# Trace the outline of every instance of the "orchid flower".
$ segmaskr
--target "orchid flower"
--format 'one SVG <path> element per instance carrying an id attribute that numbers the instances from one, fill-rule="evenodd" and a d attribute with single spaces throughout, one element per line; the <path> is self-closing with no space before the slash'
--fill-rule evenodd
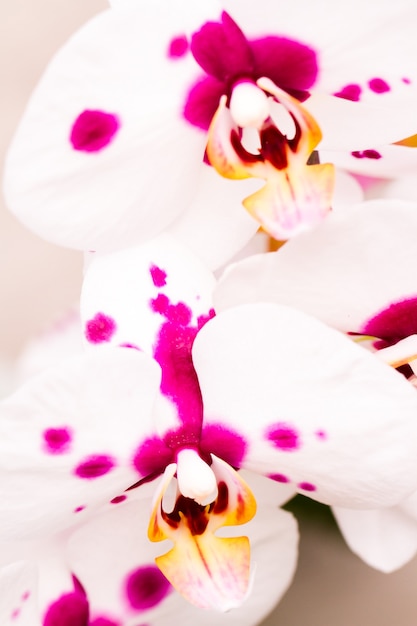
<path id="1" fill-rule="evenodd" d="M 417 483 L 415 450 L 417 446 L 416 397 L 414 389 L 397 373 L 334 330 L 295 309 L 264 303 L 236 307 L 212 317 L 211 297 L 214 286 L 211 274 L 188 252 L 165 235 L 147 244 L 110 254 L 95 254 L 85 275 L 81 301 L 81 315 L 86 342 L 93 352 L 105 346 L 126 347 L 150 355 L 162 368 L 157 420 L 149 422 L 141 419 L 142 438 L 134 460 L 139 475 L 138 486 L 158 475 L 164 476 L 156 493 L 148 534 L 153 542 L 170 537 L 175 547 L 155 560 L 170 583 L 192 602 L 201 605 L 212 592 L 212 581 L 207 580 L 202 563 L 228 563 L 240 585 L 225 584 L 223 568 L 210 567 L 212 577 L 239 603 L 249 590 L 250 579 L 242 566 L 242 558 L 250 560 L 249 545 L 242 543 L 237 551 L 213 541 L 213 531 L 228 523 L 235 525 L 255 513 L 254 500 L 234 470 L 242 468 L 271 479 L 294 494 L 298 492 L 323 502 L 348 508 L 377 508 L 394 505 L 412 493 Z M 176 474 L 169 506 L 165 499 Z"/>
<path id="2" fill-rule="evenodd" d="M 361 152 L 358 167 L 371 158 L 371 149 L 415 135 L 415 6 L 411 0 L 363 3 L 356 0 L 340 8 L 328 0 L 313 4 L 303 0 L 282 7 L 268 0 L 258 3 L 227 0 L 221 5 L 215 0 L 178 0 L 166 1 L 120 0 L 79 30 L 52 60 L 29 103 L 11 147 L 6 164 L 6 197 L 11 210 L 32 230 L 56 243 L 84 250 L 114 250 L 153 238 L 197 204 L 200 196 L 199 178 L 207 176 L 208 166 L 203 163 L 205 153 L 217 172 L 208 191 L 211 206 L 220 205 L 218 221 L 211 225 L 227 225 L 230 207 L 244 205 L 274 237 L 286 238 L 316 223 L 332 206 L 333 166 L 307 163 L 312 151 L 330 149 Z M 253 234 L 255 220 L 243 221 L 243 240 L 247 227 Z M 227 181 L 223 176 L 249 180 Z M 259 190 L 259 177 L 266 185 Z"/>
<path id="3" fill-rule="evenodd" d="M 417 258 L 415 239 L 417 231 L 417 204 L 408 202 L 389 200 L 376 200 L 358 205 L 349 211 L 336 213 L 312 232 L 288 243 L 276 253 L 255 256 L 237 264 L 225 273 L 216 290 L 215 297 L 216 308 L 220 311 L 243 303 L 268 301 L 292 306 L 341 331 L 354 342 L 397 370 L 396 375 L 409 381 L 410 389 L 415 387 L 417 355 L 417 291 L 415 277 Z M 364 511 L 350 511 L 337 507 L 332 510 L 350 547 L 369 564 L 384 571 L 391 571 L 401 566 L 417 552 L 417 491 L 397 506 L 376 511 L 370 506 Z M 383 398 L 384 390 L 381 384 L 380 393 Z M 402 410 L 398 407 L 398 420 Z"/>
<path id="4" fill-rule="evenodd" d="M 149 423 L 160 378 L 158 365 L 149 357 L 134 350 L 102 347 L 93 353 L 70 358 L 30 380 L 1 404 L 1 470 L 3 477 L 1 491 L 5 508 L 0 524 L 0 615 L 5 626 L 135 626 L 140 619 L 156 626 L 167 625 L 173 613 L 180 619 L 212 624 L 212 616 L 193 607 L 176 593 L 154 564 L 155 553 L 146 533 L 152 508 L 152 496 L 159 488 L 153 481 L 131 490 L 140 476 L 136 468 L 138 449 L 141 443 L 142 422 Z M 273 607 L 290 583 L 296 563 L 297 545 L 296 524 L 291 515 L 277 508 L 289 495 L 289 489 L 256 476 L 248 476 L 247 480 L 263 507 L 248 532 L 258 566 L 252 594 L 243 607 L 230 614 L 218 615 L 219 623 L 250 626 L 261 621 Z M 217 541 L 234 542 L 232 538 Z"/>

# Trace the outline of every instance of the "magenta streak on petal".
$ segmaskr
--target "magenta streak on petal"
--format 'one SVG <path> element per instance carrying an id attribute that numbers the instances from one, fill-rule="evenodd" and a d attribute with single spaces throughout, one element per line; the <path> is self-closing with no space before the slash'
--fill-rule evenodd
<path id="1" fill-rule="evenodd" d="M 311 483 L 307 482 L 302 482 L 298 484 L 298 486 L 299 488 L 305 491 L 312 492 L 316 490 L 316 486 Z"/>
<path id="2" fill-rule="evenodd" d="M 222 95 L 230 97 L 235 84 L 244 78 L 255 82 L 262 77 L 270 78 L 278 87 L 302 101 L 309 97 L 308 89 L 315 83 L 318 73 L 317 53 L 311 48 L 295 40 L 273 35 L 254 40 L 247 39 L 238 26 L 227 13 L 223 12 L 221 23 L 208 22 L 192 36 L 191 51 L 196 61 L 208 75 L 199 79 L 190 89 L 185 104 L 183 114 L 188 122 L 204 130 L 208 129 Z"/>
<path id="3" fill-rule="evenodd" d="M 127 499 L 127 496 L 125 495 L 121 495 L 113 498 L 110 502 L 110 503 L 115 504 L 121 503 Z"/>
<path id="4" fill-rule="evenodd" d="M 361 159 L 362 158 L 366 158 L 378 160 L 378 159 L 382 158 L 382 155 L 377 151 L 373 149 L 365 149 L 367 150 L 359 151 L 354 151 L 351 153 L 353 157 Z"/>
<path id="5" fill-rule="evenodd" d="M 362 88 L 357 84 L 348 84 L 341 89 L 337 92 L 333 94 L 334 96 L 356 102 L 360 100 L 360 97 L 362 92 Z"/>
<path id="6" fill-rule="evenodd" d="M 384 80 L 380 78 L 372 78 L 368 83 L 369 88 L 375 93 L 380 94 L 385 93 L 391 90 L 391 89 L 388 83 Z"/>
<path id="7" fill-rule="evenodd" d="M 82 506 L 78 506 L 74 509 L 74 513 L 78 513 L 84 510 L 85 510 L 86 506 L 84 505 L 80 505 Z"/>
<path id="8" fill-rule="evenodd" d="M 153 264 L 150 268 L 150 272 L 153 283 L 156 287 L 162 287 L 166 285 L 167 272 L 164 270 L 158 267 L 157 265 Z"/>
<path id="9" fill-rule="evenodd" d="M 300 448 L 301 444 L 299 435 L 295 428 L 284 423 L 278 423 L 271 426 L 268 430 L 266 436 L 273 445 L 283 451 L 287 451 L 291 452 Z"/>
<path id="10" fill-rule="evenodd" d="M 184 56 L 187 52 L 189 48 L 189 44 L 186 35 L 180 35 L 175 37 L 170 41 L 168 49 L 168 56 L 172 59 L 178 59 Z"/>
<path id="11" fill-rule="evenodd" d="M 29 591 L 24 592 L 21 597 L 22 602 L 24 602 L 28 600 L 31 594 L 32 593 L 28 590 Z"/>
<path id="12" fill-rule="evenodd" d="M 322 430 L 319 430 L 315 432 L 315 434 L 318 439 L 323 441 L 327 439 L 327 435 L 328 436 L 326 432 Z"/>
<path id="13" fill-rule="evenodd" d="M 289 478 L 282 474 L 278 473 L 276 474 L 269 474 L 268 477 L 273 480 L 280 483 L 287 483 L 291 482 Z"/>
<path id="14" fill-rule="evenodd" d="M 98 110 L 85 110 L 76 119 L 72 127 L 70 135 L 70 142 L 75 150 L 90 153 L 100 151 L 111 143 L 120 127 L 120 122 L 118 117 L 114 114 L 105 112 Z"/>
<path id="15" fill-rule="evenodd" d="M 86 322 L 85 333 L 86 339 L 91 343 L 97 344 L 98 343 L 109 342 L 116 331 L 117 327 L 115 322 L 111 317 L 104 314 L 105 313 L 98 312 L 92 319 Z"/>
<path id="16" fill-rule="evenodd" d="M 88 626 L 89 618 L 89 611 L 88 602 L 85 596 L 78 592 L 74 592 L 63 595 L 49 606 L 42 623 L 42 626 Z"/>
<path id="17" fill-rule="evenodd" d="M 74 472 L 79 478 L 86 479 L 94 479 L 104 475 L 111 471 L 115 465 L 114 459 L 107 455 L 93 455 L 86 459 L 75 468 Z"/>
<path id="18" fill-rule="evenodd" d="M 412 83 L 411 82 L 410 78 L 404 77 L 403 76 L 402 81 L 403 83 L 408 85 Z"/>
<path id="19" fill-rule="evenodd" d="M 158 568 L 153 565 L 139 567 L 129 574 L 125 582 L 125 589 L 127 598 L 129 603 L 132 608 L 141 611 L 153 608 L 160 604 L 172 590 L 171 585 Z"/>
<path id="20" fill-rule="evenodd" d="M 48 453 L 53 454 L 62 454 L 68 452 L 72 438 L 70 430 L 66 427 L 62 427 L 58 428 L 48 428 L 43 432 L 43 436 L 45 449 Z"/>
<path id="21" fill-rule="evenodd" d="M 196 335 L 203 322 L 203 317 L 199 317 L 199 325 L 192 327 L 192 310 L 184 303 L 172 304 L 166 296 L 161 294 L 150 302 L 152 310 L 165 317 L 166 321 L 161 325 L 154 347 L 154 357 L 161 367 L 162 372 L 161 391 L 166 396 L 176 405 L 180 419 L 186 427 L 188 432 L 193 432 L 198 438 L 203 418 L 203 410 L 201 393 L 196 372 L 192 363 L 191 350 Z M 209 320 L 210 312 L 206 320 Z"/>

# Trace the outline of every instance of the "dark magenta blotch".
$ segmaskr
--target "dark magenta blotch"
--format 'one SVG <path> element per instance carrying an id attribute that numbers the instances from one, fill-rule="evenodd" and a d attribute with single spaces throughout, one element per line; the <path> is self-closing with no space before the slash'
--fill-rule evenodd
<path id="1" fill-rule="evenodd" d="M 153 283 L 156 287 L 162 287 L 166 285 L 167 272 L 161 268 L 154 264 L 150 266 L 150 272 Z"/>
<path id="2" fill-rule="evenodd" d="M 66 453 L 69 449 L 72 438 L 72 436 L 69 428 L 65 427 L 60 427 L 58 428 L 50 428 L 46 429 L 43 433 L 43 437 L 45 446 L 47 452 L 51 454 L 61 454 Z"/>
<path id="3" fill-rule="evenodd" d="M 168 594 L 172 591 L 172 586 L 157 567 L 153 565 L 146 565 L 136 569 L 128 575 L 125 585 L 126 595 L 130 605 L 133 609 L 141 611 L 153 608 L 163 601 Z"/>
<path id="4" fill-rule="evenodd" d="M 362 92 L 362 88 L 357 84 L 348 84 L 338 91 L 333 94 L 335 96 L 344 99 L 357 102 L 360 98 Z"/>
<path id="5" fill-rule="evenodd" d="M 188 51 L 189 47 L 189 43 L 186 35 L 180 35 L 175 37 L 170 41 L 168 49 L 168 56 L 173 59 L 177 59 L 183 57 Z"/>
<path id="6" fill-rule="evenodd" d="M 201 434 L 199 448 L 204 455 L 208 455 L 212 453 L 226 462 L 231 466 L 235 468 L 241 467 L 243 461 L 247 450 L 247 442 L 240 434 L 221 424 L 212 423 L 204 425 Z"/>
<path id="7" fill-rule="evenodd" d="M 316 491 L 316 486 L 311 483 L 307 482 L 302 482 L 298 484 L 298 486 L 299 488 L 305 491 L 310 492 Z"/>
<path id="8" fill-rule="evenodd" d="M 200 128 L 207 130 L 218 107 L 220 96 L 225 95 L 230 98 L 234 85 L 243 80 L 257 81 L 260 77 L 266 77 L 273 81 L 277 86 L 301 101 L 305 100 L 309 94 L 308 89 L 315 83 L 318 73 L 317 54 L 311 47 L 294 40 L 274 35 L 252 40 L 248 39 L 227 12 L 222 12 L 221 22 L 206 22 L 201 29 L 193 34 L 191 41 L 191 51 L 196 61 L 205 73 L 191 88 L 185 103 L 183 114 L 188 122 Z"/>
<path id="9" fill-rule="evenodd" d="M 126 500 L 127 498 L 127 496 L 125 495 L 115 496 L 111 501 L 110 499 L 110 503 L 114 504 L 118 504 Z"/>
<path id="10" fill-rule="evenodd" d="M 291 482 L 289 478 L 286 476 L 282 474 L 278 473 L 274 474 L 269 474 L 268 477 L 273 480 L 277 482 L 285 484 Z"/>
<path id="11" fill-rule="evenodd" d="M 43 620 L 43 626 L 89 626 L 89 611 L 88 602 L 86 596 L 79 592 L 74 592 L 63 595 L 50 605 Z"/>
<path id="12" fill-rule="evenodd" d="M 114 459 L 107 455 L 92 455 L 86 459 L 75 468 L 74 472 L 79 478 L 86 479 L 94 479 L 104 475 L 111 471 L 115 465 Z"/>
<path id="13" fill-rule="evenodd" d="M 353 157 L 360 159 L 365 158 L 377 160 L 381 158 L 382 158 L 382 156 L 377 150 L 371 149 L 365 149 L 367 150 L 358 151 L 354 151 L 351 153 Z"/>
<path id="14" fill-rule="evenodd" d="M 298 450 L 301 444 L 299 435 L 295 428 L 285 423 L 277 423 L 269 428 L 266 434 L 267 439 L 277 448 L 283 451 L 293 451 Z"/>
<path id="15" fill-rule="evenodd" d="M 74 149 L 78 151 L 90 153 L 98 152 L 110 144 L 114 138 L 120 127 L 120 121 L 117 115 L 97 110 L 85 110 L 76 119 L 72 127 L 70 135 L 70 141 Z"/>
<path id="16" fill-rule="evenodd" d="M 91 343 L 97 344 L 110 341 L 116 331 L 117 326 L 113 318 L 99 311 L 92 319 L 86 322 L 85 331 L 86 339 Z"/>
<path id="17" fill-rule="evenodd" d="M 375 93 L 380 94 L 388 92 L 391 89 L 389 85 L 384 79 L 378 78 L 372 78 L 368 83 L 369 88 Z"/>

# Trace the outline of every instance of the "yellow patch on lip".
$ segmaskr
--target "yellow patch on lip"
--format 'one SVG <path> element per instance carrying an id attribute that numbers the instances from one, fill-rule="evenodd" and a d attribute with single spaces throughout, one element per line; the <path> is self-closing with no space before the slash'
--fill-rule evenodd
<path id="1" fill-rule="evenodd" d="M 214 534 L 220 527 L 244 524 L 252 519 L 256 512 L 256 501 L 248 486 L 230 466 L 220 459 L 213 457 L 212 467 L 218 482 L 218 495 L 212 503 L 204 506 L 178 493 L 173 510 L 166 512 L 163 507 L 163 497 L 176 471 L 176 464 L 171 464 L 167 468 L 156 495 L 148 529 L 148 536 L 151 541 L 160 541 L 171 538 L 175 546 L 166 554 L 156 558 L 156 564 L 175 589 L 191 603 L 201 608 L 225 611 L 240 606 L 247 596 L 250 589 L 250 545 L 247 537 L 218 537 Z"/>
<path id="2" fill-rule="evenodd" d="M 226 178 L 238 180 L 253 177 L 266 180 L 265 186 L 244 200 L 243 205 L 248 211 L 274 239 L 285 240 L 319 223 L 331 209 L 335 179 L 334 166 L 330 164 L 307 164 L 310 156 L 321 140 L 321 130 L 312 116 L 297 100 L 275 86 L 273 82 L 265 77 L 257 81 L 257 87 L 273 97 L 274 101 L 282 105 L 294 122 L 296 130 L 294 138 L 288 139 L 277 127 L 271 117 L 267 118 L 258 129 L 261 146 L 258 153 L 247 152 L 241 141 L 241 129 L 237 126 L 227 105 L 227 98 L 223 96 L 209 129 L 207 148 L 207 156 L 211 164 L 219 174 Z"/>

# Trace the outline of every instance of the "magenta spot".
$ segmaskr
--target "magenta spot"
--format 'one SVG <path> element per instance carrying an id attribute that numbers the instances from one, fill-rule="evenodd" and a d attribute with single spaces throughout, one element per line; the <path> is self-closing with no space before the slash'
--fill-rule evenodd
<path id="1" fill-rule="evenodd" d="M 283 451 L 293 451 L 298 450 L 301 444 L 299 435 L 294 428 L 284 423 L 277 423 L 277 424 L 269 428 L 266 436 L 273 444 L 276 447 Z"/>
<path id="2" fill-rule="evenodd" d="M 88 626 L 89 618 L 89 611 L 88 602 L 85 596 L 78 592 L 74 592 L 63 595 L 57 600 L 50 605 L 46 613 L 42 622 L 43 626 Z"/>
<path id="3" fill-rule="evenodd" d="M 158 296 L 150 301 L 150 305 L 152 310 L 156 313 L 160 314 L 161 315 L 165 315 L 168 309 L 169 305 L 169 301 L 168 297 L 164 294 L 158 294 Z"/>
<path id="4" fill-rule="evenodd" d="M 111 317 L 99 312 L 94 317 L 86 323 L 85 337 L 91 343 L 101 343 L 110 341 L 115 332 L 117 327 L 115 322 Z"/>
<path id="5" fill-rule="evenodd" d="M 173 450 L 169 448 L 167 444 L 158 437 L 155 437 L 145 440 L 135 453 L 133 460 L 134 468 L 143 476 L 155 476 L 162 473 L 168 465 L 174 461 L 174 455 Z"/>
<path id="6" fill-rule="evenodd" d="M 96 619 L 90 620 L 88 626 L 121 626 L 121 623 L 113 620 L 106 617 L 97 617 Z"/>
<path id="7" fill-rule="evenodd" d="M 115 465 L 114 460 L 110 456 L 104 455 L 92 455 L 77 466 L 74 471 L 77 476 L 84 479 L 94 479 L 104 475 L 111 471 Z"/>
<path id="8" fill-rule="evenodd" d="M 77 506 L 74 510 L 74 513 L 78 513 L 84 510 L 85 510 L 86 506 L 84 505 L 79 505 L 81 506 Z"/>
<path id="9" fill-rule="evenodd" d="M 51 454 L 62 454 L 68 452 L 72 438 L 70 430 L 66 427 L 62 427 L 58 428 L 49 428 L 44 431 L 43 434 L 44 443 L 46 451 Z"/>
<path id="10" fill-rule="evenodd" d="M 241 435 L 222 424 L 208 424 L 203 427 L 200 442 L 200 450 L 207 458 L 212 453 L 225 461 L 233 467 L 238 468 L 241 466 L 247 450 L 247 444 L 245 440 Z"/>
<path id="11" fill-rule="evenodd" d="M 282 474 L 278 473 L 276 474 L 269 474 L 268 477 L 273 480 L 280 483 L 287 483 L 291 482 L 289 478 Z"/>
<path id="12" fill-rule="evenodd" d="M 23 593 L 21 598 L 23 602 L 27 601 L 29 598 L 31 594 L 31 593 L 29 590 Z"/>
<path id="13" fill-rule="evenodd" d="M 115 504 L 121 503 L 127 499 L 127 496 L 125 495 L 121 495 L 113 498 L 110 502 L 110 503 Z"/>
<path id="14" fill-rule="evenodd" d="M 70 142 L 75 150 L 85 152 L 98 152 L 111 143 L 120 127 L 120 122 L 118 117 L 114 114 L 108 113 L 98 110 L 85 110 L 76 119 L 72 127 L 70 135 Z"/>
<path id="15" fill-rule="evenodd" d="M 13 620 L 17 619 L 20 615 L 20 611 L 21 612 L 19 608 L 13 610 L 10 616 L 12 620 Z"/>
<path id="16" fill-rule="evenodd" d="M 221 95 L 225 94 L 230 98 L 234 85 L 243 78 L 254 82 L 264 76 L 269 78 L 279 87 L 300 100 L 304 100 L 309 96 L 308 89 L 315 83 L 318 73 L 317 54 L 313 49 L 297 41 L 283 37 L 269 36 L 254 40 L 247 39 L 241 29 L 227 13 L 223 11 L 220 22 L 207 22 L 192 36 L 190 48 L 195 60 L 206 74 L 190 90 L 183 112 L 185 119 L 194 125 L 204 129 L 208 128 L 215 112 Z"/>
<path id="17" fill-rule="evenodd" d="M 155 265 L 150 266 L 150 272 L 153 283 L 156 287 L 162 287 L 166 285 L 166 281 L 167 275 L 166 271 L 162 269 Z"/>
<path id="18" fill-rule="evenodd" d="M 326 432 L 322 430 L 319 430 L 315 432 L 316 437 L 319 439 L 323 441 L 327 439 L 327 434 Z"/>
<path id="19" fill-rule="evenodd" d="M 375 93 L 380 94 L 390 91 L 390 87 L 388 83 L 384 80 L 380 78 L 372 78 L 368 83 L 369 88 Z"/>
<path id="20" fill-rule="evenodd" d="M 408 85 L 412 83 L 411 82 L 410 78 L 405 77 L 401 79 L 403 80 L 402 81 L 403 83 Z"/>
<path id="21" fill-rule="evenodd" d="M 367 150 L 359 151 L 354 151 L 351 153 L 353 157 L 360 159 L 365 158 L 378 160 L 378 159 L 382 158 L 382 155 L 377 151 L 373 149 L 365 149 Z"/>
<path id="22" fill-rule="evenodd" d="M 127 598 L 132 608 L 138 610 L 146 610 L 154 607 L 161 603 L 172 590 L 171 585 L 161 572 L 156 566 L 151 565 L 149 566 L 143 566 L 138 568 L 129 574 L 126 581 L 126 592 Z"/>
<path id="23" fill-rule="evenodd" d="M 302 482 L 298 484 L 298 487 L 303 490 L 308 492 L 312 492 L 316 490 L 316 486 L 311 483 L 307 482 Z"/>
<path id="24" fill-rule="evenodd" d="M 181 35 L 173 38 L 170 42 L 168 50 L 168 56 L 173 59 L 177 59 L 183 57 L 187 52 L 189 48 L 189 44 L 186 35 Z"/>
<path id="25" fill-rule="evenodd" d="M 340 90 L 332 95 L 352 101 L 359 101 L 361 96 L 362 88 L 357 84 L 349 84 L 345 86 Z"/>

